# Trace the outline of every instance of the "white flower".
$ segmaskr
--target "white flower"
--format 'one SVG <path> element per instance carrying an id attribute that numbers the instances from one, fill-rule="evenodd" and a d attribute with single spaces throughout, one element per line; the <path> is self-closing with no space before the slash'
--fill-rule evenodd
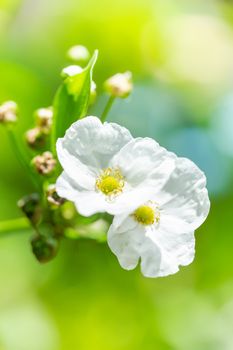
<path id="1" fill-rule="evenodd" d="M 133 139 L 128 130 L 114 123 L 103 123 L 96 117 L 87 117 L 74 123 L 67 131 L 64 137 L 57 140 L 57 154 L 64 171 L 57 181 L 56 187 L 59 196 L 74 202 L 79 213 L 83 215 L 88 216 L 98 212 L 107 212 L 113 215 L 131 212 L 151 197 L 152 188 L 161 189 L 175 167 L 176 158 L 174 154 L 168 152 L 151 139 Z"/>
<path id="2" fill-rule="evenodd" d="M 194 258 L 195 250 L 195 245 L 194 230 L 198 228 L 205 220 L 209 212 L 210 204 L 206 187 L 206 180 L 205 176 L 195 164 L 186 158 L 176 158 L 176 165 L 174 170 L 170 175 L 162 187 L 158 187 L 154 186 L 151 190 L 151 200 L 146 202 L 128 215 L 119 215 L 115 217 L 108 233 L 108 243 L 110 248 L 117 257 L 121 266 L 128 270 L 134 269 L 140 258 L 141 264 L 141 272 L 147 277 L 158 277 L 176 273 L 179 269 L 179 265 L 187 265 L 191 263 Z"/>

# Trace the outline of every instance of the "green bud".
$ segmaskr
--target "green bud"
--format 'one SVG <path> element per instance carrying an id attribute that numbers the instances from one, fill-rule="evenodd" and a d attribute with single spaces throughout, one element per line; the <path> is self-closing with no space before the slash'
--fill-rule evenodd
<path id="1" fill-rule="evenodd" d="M 31 242 L 32 251 L 37 260 L 41 263 L 45 263 L 48 262 L 54 258 L 57 254 L 59 247 L 59 240 L 53 237 L 48 237 L 37 234 L 36 235 L 32 237 Z"/>
<path id="2" fill-rule="evenodd" d="M 18 206 L 33 225 L 35 225 L 39 223 L 41 219 L 41 214 L 40 199 L 38 194 L 37 193 L 33 193 L 29 195 L 24 197 L 18 201 Z"/>

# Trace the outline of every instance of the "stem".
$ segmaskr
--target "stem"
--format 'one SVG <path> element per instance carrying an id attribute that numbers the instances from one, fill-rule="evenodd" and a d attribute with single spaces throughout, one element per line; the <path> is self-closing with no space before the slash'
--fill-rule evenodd
<path id="1" fill-rule="evenodd" d="M 0 222 L 0 234 L 3 234 L 9 232 L 13 232 L 21 230 L 30 229 L 31 227 L 30 223 L 27 218 L 21 217 L 23 218 L 19 218 Z"/>
<path id="2" fill-rule="evenodd" d="M 103 123 L 106 120 L 107 116 L 107 115 L 109 112 L 112 106 L 115 99 L 115 97 L 114 96 L 110 96 L 103 112 L 101 118 L 100 118 Z"/>
<path id="3" fill-rule="evenodd" d="M 29 160 L 27 160 L 13 132 L 12 129 L 9 128 L 7 129 L 9 138 L 12 146 L 12 149 L 21 165 L 24 169 L 26 174 L 28 174 L 32 182 L 36 188 L 40 191 L 40 187 L 37 181 L 36 180 L 29 163 Z"/>

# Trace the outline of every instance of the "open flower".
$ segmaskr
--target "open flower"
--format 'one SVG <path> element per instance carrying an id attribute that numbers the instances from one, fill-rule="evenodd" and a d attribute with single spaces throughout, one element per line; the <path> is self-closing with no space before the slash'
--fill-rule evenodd
<path id="1" fill-rule="evenodd" d="M 194 230 L 198 228 L 205 220 L 209 212 L 210 204 L 206 187 L 206 179 L 204 174 L 194 163 L 185 158 L 176 158 L 176 166 L 161 188 L 154 186 L 151 190 L 151 199 L 129 214 L 115 216 L 108 233 L 108 243 L 110 248 L 117 257 L 121 266 L 125 269 L 130 270 L 135 268 L 139 260 L 141 261 L 141 272 L 147 277 L 158 277 L 176 273 L 179 269 L 179 265 L 187 265 L 191 263 L 194 257 L 195 251 L 195 245 Z"/>
<path id="2" fill-rule="evenodd" d="M 98 212 L 107 212 L 113 215 L 120 214 L 132 211 L 149 199 L 151 195 L 152 188 L 160 189 L 166 181 L 175 166 L 176 156 L 158 145 L 154 140 L 147 138 L 133 139 L 128 130 L 115 123 L 103 123 L 96 117 L 87 117 L 73 124 L 67 131 L 64 137 L 57 140 L 57 154 L 64 171 L 57 181 L 56 185 L 57 193 L 62 197 L 74 202 L 78 211 L 84 216 L 88 216 Z"/>

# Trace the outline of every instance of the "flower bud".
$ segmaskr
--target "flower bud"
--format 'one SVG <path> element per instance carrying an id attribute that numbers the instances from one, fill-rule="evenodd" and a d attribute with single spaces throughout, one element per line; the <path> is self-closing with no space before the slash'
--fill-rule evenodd
<path id="1" fill-rule="evenodd" d="M 53 259 L 56 255 L 58 251 L 59 247 L 59 242 L 57 238 L 44 236 L 37 234 L 31 238 L 31 245 L 33 253 L 38 261 L 42 263 L 44 263 L 48 262 Z"/>
<path id="2" fill-rule="evenodd" d="M 107 92 L 114 97 L 126 98 L 131 92 L 133 87 L 132 80 L 132 76 L 131 72 L 126 72 L 124 73 L 119 73 L 111 77 L 105 81 L 104 86 L 104 87 L 106 91 Z"/>
<path id="3" fill-rule="evenodd" d="M 0 104 L 0 123 L 6 124 L 11 123 L 15 123 L 17 120 L 17 116 L 18 108 L 17 104 L 13 101 L 6 101 L 8 102 L 4 102 L 1 106 Z"/>
<path id="4" fill-rule="evenodd" d="M 32 164 L 37 172 L 42 175 L 49 175 L 54 171 L 56 164 L 57 163 L 52 154 L 52 153 L 47 151 L 40 155 L 35 156 L 32 160 Z"/>
<path id="5" fill-rule="evenodd" d="M 83 68 L 77 65 L 71 65 L 66 67 L 62 70 L 61 75 L 64 79 L 68 77 L 71 77 L 82 72 L 83 70 Z M 96 96 L 96 85 L 94 81 L 91 82 L 90 100 L 90 104 L 94 103 Z"/>
<path id="6" fill-rule="evenodd" d="M 48 186 L 46 193 L 47 198 L 48 202 L 51 206 L 55 208 L 61 205 L 65 202 L 65 199 L 62 198 L 57 194 L 55 185 L 53 184 L 52 184 Z"/>
<path id="7" fill-rule="evenodd" d="M 53 115 L 53 111 L 52 107 L 47 107 L 49 108 L 41 108 L 35 111 L 36 124 L 38 128 L 40 128 L 43 133 L 45 134 L 49 134 L 50 130 L 51 131 Z"/>
<path id="8" fill-rule="evenodd" d="M 83 63 L 87 62 L 90 58 L 90 54 L 87 48 L 81 45 L 75 45 L 77 46 L 73 46 L 68 50 L 67 55 L 69 59 L 75 62 L 79 63 Z"/>
<path id="9" fill-rule="evenodd" d="M 95 102 L 96 96 L 97 95 L 96 90 L 96 84 L 93 80 L 91 83 L 90 99 L 89 103 L 92 104 Z"/>
<path id="10" fill-rule="evenodd" d="M 27 131 L 25 135 L 26 141 L 29 146 L 34 149 L 40 148 L 44 146 L 46 142 L 46 135 L 41 131 L 42 130 L 38 127 L 31 129 Z"/>
<path id="11" fill-rule="evenodd" d="M 37 193 L 33 193 L 20 199 L 17 204 L 18 204 L 18 206 L 29 220 L 34 225 L 38 224 L 41 218 L 41 214 L 40 199 L 38 194 Z"/>
<path id="12" fill-rule="evenodd" d="M 72 76 L 73 76 L 82 72 L 83 70 L 83 68 L 77 65 L 71 65 L 66 67 L 62 70 L 61 75 L 64 79 L 65 78 Z"/>

